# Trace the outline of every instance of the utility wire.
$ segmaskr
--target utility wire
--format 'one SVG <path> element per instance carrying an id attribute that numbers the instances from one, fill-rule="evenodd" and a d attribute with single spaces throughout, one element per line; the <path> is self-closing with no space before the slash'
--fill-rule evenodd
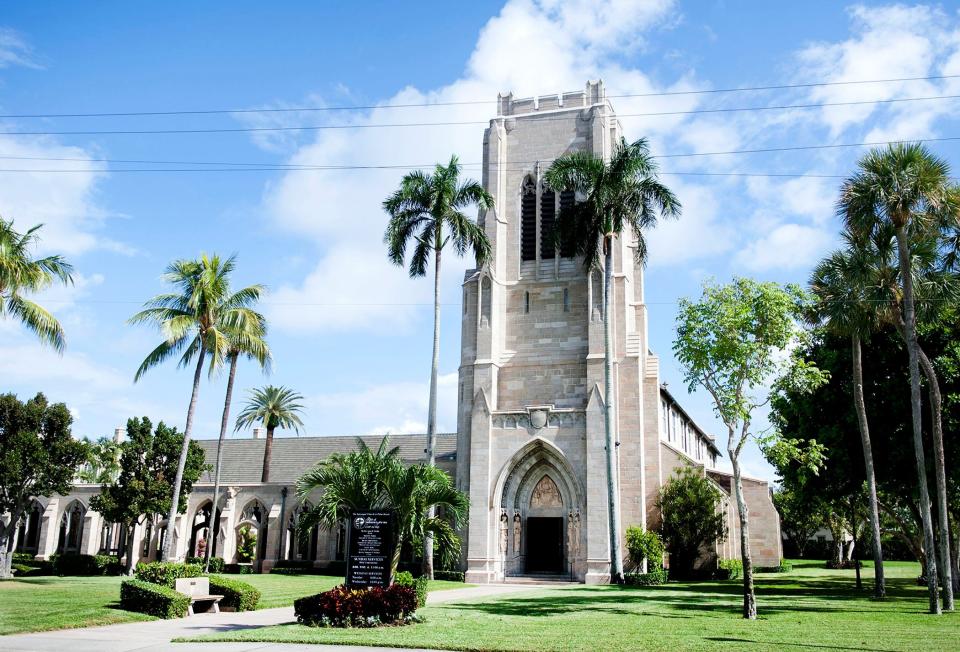
<path id="1" fill-rule="evenodd" d="M 38 131 L 0 131 L 0 135 L 66 136 L 71 135 L 152 135 L 280 132 L 399 128 L 454 126 L 476 126 L 489 124 L 490 120 L 443 121 L 427 122 L 309 125 L 265 127 L 237 127 L 174 129 L 153 129 Z M 879 104 L 958 99 L 960 95 L 938 95 L 934 96 L 801 104 L 727 108 L 703 109 L 615 114 L 616 118 L 635 117 L 659 117 L 663 116 L 802 109 Z M 568 120 L 568 116 L 556 116 L 548 114 L 539 117 L 538 121 Z M 507 120 L 511 116 L 498 116 Z"/>
<path id="2" fill-rule="evenodd" d="M 114 117 L 138 117 L 159 116 L 279 113 L 351 111 L 380 109 L 413 108 L 494 104 L 497 100 L 465 100 L 459 101 L 357 105 L 318 107 L 218 109 L 143 111 L 39 113 L 0 114 L 0 119 Z M 641 93 L 615 94 L 605 95 L 608 99 L 682 96 L 812 88 L 823 87 L 918 81 L 931 81 L 958 78 L 960 75 L 937 75 L 933 76 L 826 82 L 819 82 L 711 89 Z"/>

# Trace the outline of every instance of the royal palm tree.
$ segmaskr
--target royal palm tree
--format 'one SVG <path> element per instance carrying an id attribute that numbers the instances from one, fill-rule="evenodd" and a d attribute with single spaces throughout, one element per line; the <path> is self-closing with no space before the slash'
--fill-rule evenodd
<path id="1" fill-rule="evenodd" d="M 680 215 L 681 206 L 673 192 L 658 180 L 657 168 L 644 138 L 629 144 L 621 138 L 608 161 L 593 153 L 584 151 L 567 154 L 557 159 L 545 174 L 545 182 L 556 191 L 572 190 L 583 199 L 560 211 L 555 234 L 558 246 L 568 245 L 581 257 L 589 277 L 598 266 L 603 268 L 603 297 L 605 405 L 605 435 L 611 569 L 611 581 L 623 582 L 623 562 L 620 541 L 619 493 L 616 477 L 616 454 L 614 438 L 615 411 L 612 369 L 614 355 L 611 310 L 613 274 L 613 248 L 616 240 L 626 235 L 636 240 L 635 253 L 638 261 L 645 262 L 647 253 L 645 231 L 656 226 L 658 217 L 671 218 Z"/>
<path id="2" fill-rule="evenodd" d="M 460 527 L 468 512 L 469 502 L 465 494 L 456 489 L 448 475 L 437 467 L 425 464 L 405 466 L 399 456 L 397 448 L 389 448 L 389 437 L 384 437 L 376 450 L 369 448 L 363 440 L 358 438 L 358 449 L 350 453 L 336 453 L 320 463 L 297 481 L 298 498 L 305 501 L 314 490 L 322 491 L 314 507 L 301 517 L 298 527 L 300 537 L 305 536 L 317 525 L 329 530 L 337 527 L 355 511 L 389 509 L 394 511 L 398 535 L 392 561 L 392 572 L 396 573 L 403 542 L 418 543 L 430 533 L 446 548 L 456 548 L 460 544 L 454 529 Z M 444 518 L 425 515 L 437 507 L 444 507 Z"/>
<path id="3" fill-rule="evenodd" d="M 72 266 L 59 255 L 34 258 L 31 252 L 39 240 L 38 234 L 43 225 L 36 225 L 22 234 L 15 230 L 13 221 L 7 221 L 0 217 L 0 317 L 10 316 L 18 320 L 44 343 L 61 353 L 64 347 L 64 333 L 60 324 L 53 315 L 36 303 L 24 297 L 23 293 L 34 293 L 45 289 L 55 283 L 72 284 Z"/>
<path id="4" fill-rule="evenodd" d="M 868 492 L 869 511 L 873 545 L 875 584 L 874 595 L 878 600 L 885 597 L 885 584 L 875 469 L 864 397 L 864 386 L 861 341 L 879 328 L 878 304 L 874 301 L 870 290 L 875 262 L 867 248 L 857 244 L 856 240 L 848 232 L 845 236 L 848 246 L 831 254 L 815 268 L 810 283 L 811 291 L 816 299 L 811 316 L 813 323 L 822 324 L 836 335 L 849 337 L 851 342 L 854 406 L 860 432 Z"/>
<path id="5" fill-rule="evenodd" d="M 213 506 L 210 517 L 216 521 L 219 501 L 222 450 L 227 431 L 233 391 L 238 361 L 241 356 L 254 361 L 265 371 L 269 368 L 271 353 L 265 340 L 266 330 L 266 318 L 252 308 L 252 304 L 258 299 L 261 291 L 260 286 L 253 286 L 257 290 L 256 295 L 250 294 L 246 305 L 226 315 L 227 321 L 220 327 L 228 338 L 227 362 L 229 366 L 225 399 L 217 448 L 214 481 Z M 213 545 L 207 545 L 205 551 L 205 572 L 209 572 L 209 561 Z M 210 527 L 213 535 L 216 531 L 216 527 Z"/>
<path id="6" fill-rule="evenodd" d="M 220 328 L 225 324 L 240 321 L 240 316 L 262 291 L 258 286 L 251 286 L 231 294 L 229 279 L 235 268 L 235 255 L 223 260 L 217 255 L 203 255 L 197 260 L 176 260 L 168 266 L 163 279 L 174 287 L 175 291 L 159 295 L 146 302 L 145 308 L 127 320 L 132 324 L 153 324 L 159 328 L 165 339 L 143 361 L 135 374 L 134 382 L 139 381 L 148 370 L 175 356 L 180 355 L 179 366 L 188 366 L 196 358 L 191 395 L 188 407 L 182 448 L 174 484 L 170 510 L 160 555 L 160 560 L 166 560 L 174 534 L 176 517 L 179 512 L 180 488 L 189 450 L 189 445 L 204 363 L 209 362 L 211 372 L 223 363 L 229 349 L 229 338 Z"/>
<path id="7" fill-rule="evenodd" d="M 483 229 L 463 212 L 474 206 L 483 212 L 493 207 L 493 199 L 480 183 L 469 179 L 460 181 L 461 168 L 455 155 L 446 166 L 438 164 L 432 174 L 415 171 L 404 176 L 398 190 L 383 202 L 383 207 L 390 217 L 384 237 L 390 261 L 399 266 L 404 266 L 408 243 L 416 241 L 408 268 L 411 278 L 421 277 L 426 274 L 431 256 L 434 260 L 434 315 L 433 344 L 427 424 L 427 465 L 435 464 L 435 440 L 440 331 L 440 277 L 442 252 L 447 244 L 451 243 L 456 254 L 461 257 L 472 248 L 478 266 L 482 266 L 490 255 L 490 243 Z M 432 538 L 428 535 L 424 540 L 423 573 L 433 579 Z"/>
<path id="8" fill-rule="evenodd" d="M 273 439 L 276 428 L 291 429 L 298 433 L 303 424 L 299 416 L 303 408 L 301 403 L 303 396 L 288 388 L 269 385 L 261 389 L 251 389 L 247 404 L 237 417 L 235 431 L 259 422 L 267 429 L 263 461 L 261 482 L 269 482 L 269 472 L 272 454 Z"/>
<path id="9" fill-rule="evenodd" d="M 935 543 L 923 448 L 919 352 L 911 252 L 912 237 L 928 237 L 929 232 L 957 213 L 957 198 L 952 186 L 948 164 L 920 144 L 892 144 L 885 148 L 872 150 L 859 161 L 857 173 L 844 182 L 838 207 L 848 229 L 858 237 L 864 237 L 882 228 L 892 227 L 896 239 L 898 263 L 902 285 L 903 330 L 908 356 L 911 396 L 911 410 L 914 452 L 917 466 L 921 517 L 924 534 L 930 613 L 940 614 Z M 942 464 L 942 443 L 934 436 L 935 469 Z M 937 494 L 946 497 L 945 476 L 937 471 Z M 952 609 L 952 590 L 945 590 L 945 606 Z M 946 500 L 940 500 L 941 511 L 946 509 Z M 941 563 L 941 570 L 949 575 L 949 561 L 946 569 Z"/>

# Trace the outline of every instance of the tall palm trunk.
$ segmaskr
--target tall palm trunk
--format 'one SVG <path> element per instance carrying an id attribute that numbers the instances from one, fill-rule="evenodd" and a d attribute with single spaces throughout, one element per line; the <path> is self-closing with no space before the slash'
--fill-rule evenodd
<path id="1" fill-rule="evenodd" d="M 931 504 L 928 488 L 922 436 L 921 398 L 915 313 L 912 276 L 908 237 L 905 226 L 898 226 L 896 232 L 900 270 L 903 282 L 906 343 L 908 351 L 911 397 L 911 411 L 914 449 L 917 468 L 920 499 L 920 512 L 924 536 L 924 544 L 926 560 L 926 570 L 929 598 L 929 611 L 933 614 L 941 613 L 938 595 L 938 578 L 934 537 L 931 515 Z"/>
<path id="2" fill-rule="evenodd" d="M 214 542 L 219 525 L 217 511 L 219 499 L 222 451 L 228 426 L 230 408 L 232 401 L 232 395 L 238 359 L 238 355 L 235 353 L 230 356 L 230 368 L 227 383 L 225 400 L 217 449 L 215 472 L 215 481 L 211 514 L 212 524 L 210 530 L 210 537 Z M 213 545 L 208 543 L 205 554 L 205 573 L 209 573 L 209 562 Z"/>
<path id="3" fill-rule="evenodd" d="M 873 457 L 864 397 L 862 361 L 862 350 L 859 334 L 854 333 L 852 337 L 852 348 L 854 391 L 854 401 L 861 438 L 867 483 L 873 551 L 875 583 L 874 588 L 874 597 L 878 599 L 885 599 L 885 582 L 876 481 Z"/>
<path id="4" fill-rule="evenodd" d="M 943 588 L 943 610 L 954 611 L 954 598 L 950 538 L 950 527 L 946 486 L 942 420 L 942 397 L 937 373 L 932 363 L 918 344 L 917 348 L 919 363 L 927 379 L 931 413 L 932 435 L 934 450 L 934 464 L 938 513 L 940 566 Z"/>
<path id="5" fill-rule="evenodd" d="M 176 518 L 179 511 L 179 502 L 183 476 L 188 455 L 193 422 L 197 403 L 203 364 L 206 352 L 201 335 L 201 342 L 194 376 L 192 392 L 187 414 L 183 442 L 174 483 L 170 510 L 163 543 L 160 553 L 159 561 L 167 561 L 176 528 Z"/>
<path id="6" fill-rule="evenodd" d="M 435 465 L 435 445 L 436 413 L 440 332 L 440 283 L 441 255 L 440 230 L 437 229 L 437 242 L 434 249 L 435 253 L 434 313 L 434 321 L 433 344 L 427 426 L 427 464 L 431 466 Z M 433 551 L 434 544 L 432 534 L 426 533 L 424 537 L 423 562 L 422 569 L 423 575 L 432 580 L 434 576 Z M 426 517 L 431 518 L 435 517 L 435 509 L 431 506 Z"/>
<path id="7" fill-rule="evenodd" d="M 609 521 L 609 532 L 611 567 L 611 582 L 619 584 L 623 582 L 623 563 L 620 545 L 620 519 L 617 454 L 614 432 L 616 415 L 613 376 L 613 322 L 611 312 L 612 300 L 613 244 L 612 237 L 608 235 L 604 240 L 604 281 L 603 312 L 604 334 L 605 430 L 606 462 Z"/>
<path id="8" fill-rule="evenodd" d="M 263 464 L 261 482 L 265 483 L 269 481 L 269 475 L 272 456 L 272 449 L 275 427 L 268 420 L 263 460 Z"/>

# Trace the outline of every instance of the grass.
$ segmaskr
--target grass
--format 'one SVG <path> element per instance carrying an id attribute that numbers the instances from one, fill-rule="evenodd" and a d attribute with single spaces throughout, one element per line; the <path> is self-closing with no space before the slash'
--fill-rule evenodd
<path id="1" fill-rule="evenodd" d="M 24 632 L 84 627 L 156 619 L 151 616 L 119 609 L 120 577 L 55 577 L 51 576 L 7 580 L 0 582 L 0 635 Z M 252 574 L 231 576 L 258 587 L 262 595 L 258 609 L 289 606 L 298 598 L 327 590 L 343 581 L 340 577 L 309 575 Z M 465 587 L 464 583 L 436 581 L 430 584 L 429 590 L 434 591 Z"/>
<path id="2" fill-rule="evenodd" d="M 960 649 L 960 616 L 954 613 L 938 617 L 927 615 L 925 591 L 914 582 L 920 568 L 914 563 L 887 563 L 888 599 L 880 602 L 869 599 L 872 568 L 864 568 L 864 591 L 854 589 L 852 571 L 833 571 L 823 568 L 823 562 L 799 561 L 789 574 L 758 574 L 757 589 L 760 619 L 751 623 L 740 618 L 741 588 L 739 581 L 674 583 L 658 587 L 634 588 L 584 586 L 535 591 L 498 598 L 442 604 L 420 610 L 424 623 L 403 627 L 371 629 L 325 629 L 286 625 L 213 634 L 189 640 L 349 644 L 464 650 L 740 650 L 828 650 L 855 649 L 879 651 Z"/>

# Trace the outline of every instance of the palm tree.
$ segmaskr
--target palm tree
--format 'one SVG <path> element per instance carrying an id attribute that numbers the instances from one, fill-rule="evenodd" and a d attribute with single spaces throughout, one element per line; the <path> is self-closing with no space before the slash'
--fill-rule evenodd
<path id="1" fill-rule="evenodd" d="M 31 252 L 39 240 L 38 233 L 43 225 L 36 225 L 22 234 L 15 231 L 13 221 L 7 221 L 0 217 L 0 317 L 10 316 L 18 320 L 44 343 L 62 353 L 64 346 L 64 333 L 60 324 L 53 315 L 36 303 L 25 298 L 21 294 L 41 291 L 57 281 L 65 285 L 73 283 L 72 266 L 60 256 L 56 255 L 33 259 Z"/>
<path id="2" fill-rule="evenodd" d="M 868 235 L 883 227 L 892 227 L 896 237 L 899 268 L 902 285 L 903 329 L 907 349 L 911 392 L 911 409 L 914 451 L 917 465 L 921 516 L 924 534 L 930 613 L 940 613 L 935 542 L 923 449 L 920 376 L 916 312 L 911 255 L 911 237 L 921 237 L 957 212 L 956 194 L 953 190 L 948 163 L 934 155 L 921 144 L 894 144 L 885 148 L 872 150 L 858 162 L 858 173 L 844 182 L 838 206 L 848 229 L 858 236 Z M 937 496 L 946 496 L 945 475 L 937 471 Z M 942 443 L 934 436 L 936 470 L 942 461 Z M 952 609 L 952 591 L 945 590 L 945 600 Z M 940 568 L 949 576 L 949 562 Z M 946 502 L 941 498 L 941 512 L 946 509 Z M 941 545 L 941 550 L 949 550 L 948 546 Z M 941 544 L 949 537 L 942 536 Z"/>
<path id="3" fill-rule="evenodd" d="M 629 144 L 622 138 L 608 161 L 591 152 L 574 152 L 558 158 L 545 173 L 545 182 L 556 191 L 572 190 L 585 199 L 560 211 L 555 234 L 558 246 L 567 243 L 581 256 L 588 276 L 600 265 L 600 252 L 603 252 L 603 296 L 605 404 L 605 436 L 611 570 L 611 581 L 623 581 L 623 563 L 620 538 L 619 490 L 617 486 L 616 455 L 614 436 L 615 413 L 612 369 L 614 352 L 611 311 L 614 242 L 627 231 L 636 241 L 636 259 L 641 262 L 646 261 L 647 249 L 644 232 L 656 226 L 658 215 L 667 218 L 679 216 L 681 205 L 670 189 L 658 181 L 657 168 L 644 138 Z"/>
<path id="4" fill-rule="evenodd" d="M 166 560 L 174 534 L 183 474 L 187 459 L 203 366 L 208 356 L 211 372 L 224 362 L 230 343 L 220 326 L 238 321 L 246 306 L 260 294 L 260 286 L 251 286 L 234 293 L 230 291 L 229 278 L 235 267 L 235 255 L 223 260 L 217 255 L 208 256 L 204 254 L 197 260 L 177 260 L 169 265 L 163 277 L 177 291 L 159 295 L 148 301 L 143 309 L 127 321 L 132 324 L 148 323 L 157 326 L 165 338 L 143 361 L 135 374 L 134 382 L 139 381 L 148 370 L 179 354 L 181 367 L 189 365 L 197 357 L 191 395 L 187 412 L 183 443 L 174 482 L 171 505 L 159 560 Z"/>
<path id="5" fill-rule="evenodd" d="M 398 448 L 389 448 L 389 437 L 384 437 L 376 450 L 369 448 L 363 440 L 358 438 L 358 449 L 350 453 L 335 453 L 298 479 L 297 492 L 300 500 L 306 500 L 314 490 L 323 490 L 314 507 L 301 517 L 298 527 L 300 536 L 305 536 L 317 525 L 327 529 L 335 528 L 355 511 L 392 509 L 396 515 L 397 534 L 391 568 L 395 574 L 404 542 L 418 543 L 429 533 L 448 547 L 459 545 L 455 529 L 460 527 L 468 512 L 469 502 L 465 494 L 457 490 L 446 473 L 434 466 L 419 463 L 406 468 L 398 454 Z M 445 518 L 424 515 L 438 507 L 444 507 Z"/>
<path id="6" fill-rule="evenodd" d="M 409 275 L 414 278 L 425 276 L 431 255 L 434 259 L 434 329 L 427 426 L 427 464 L 432 466 L 435 462 L 436 411 L 440 332 L 440 277 L 442 252 L 447 243 L 452 243 L 456 254 L 462 257 L 468 249 L 472 249 L 478 266 L 482 266 L 490 256 L 490 243 L 483 229 L 463 212 L 474 205 L 483 212 L 493 207 L 493 199 L 480 183 L 469 179 L 461 181 L 459 177 L 461 169 L 456 156 L 452 156 L 448 165 L 436 165 L 433 175 L 416 170 L 404 176 L 399 189 L 383 202 L 383 207 L 390 217 L 384 237 L 390 260 L 398 266 L 404 265 L 408 243 L 412 240 L 417 241 L 409 263 Z M 424 539 L 423 571 L 429 578 L 433 579 L 433 562 L 432 539 L 429 535 Z"/>
<path id="7" fill-rule="evenodd" d="M 263 461 L 261 482 L 268 483 L 274 433 L 276 428 L 291 429 L 298 433 L 303 424 L 299 416 L 303 407 L 299 402 L 303 400 L 303 396 L 298 393 L 283 386 L 277 387 L 271 385 L 261 389 L 251 390 L 247 404 L 237 418 L 235 431 L 260 421 L 267 430 Z"/>
<path id="8" fill-rule="evenodd" d="M 252 294 L 247 297 L 246 305 L 227 315 L 228 320 L 221 327 L 228 339 L 227 359 L 229 363 L 229 368 L 225 398 L 217 449 L 214 483 L 212 518 L 216 520 L 217 508 L 219 500 L 222 450 L 226 435 L 238 360 L 242 356 L 257 362 L 263 370 L 268 370 L 271 359 L 271 353 L 265 340 L 266 328 L 266 320 L 264 316 L 250 307 L 260 297 L 260 286 L 252 286 L 257 289 L 256 296 Z M 212 545 L 207 545 L 205 552 L 205 572 L 209 572 L 209 563 Z M 216 532 L 215 528 L 211 526 L 211 533 Z"/>
<path id="9" fill-rule="evenodd" d="M 848 232 L 845 237 L 848 243 L 847 248 L 834 252 L 816 267 L 810 282 L 811 290 L 816 299 L 812 312 L 812 321 L 826 325 L 827 329 L 841 336 L 849 336 L 851 341 L 854 405 L 860 432 L 865 467 L 873 544 L 875 582 L 874 595 L 877 599 L 885 598 L 885 584 L 876 480 L 864 395 L 861 340 L 877 329 L 879 320 L 877 305 L 868 296 L 871 272 L 874 262 L 864 247 L 858 245 Z"/>

